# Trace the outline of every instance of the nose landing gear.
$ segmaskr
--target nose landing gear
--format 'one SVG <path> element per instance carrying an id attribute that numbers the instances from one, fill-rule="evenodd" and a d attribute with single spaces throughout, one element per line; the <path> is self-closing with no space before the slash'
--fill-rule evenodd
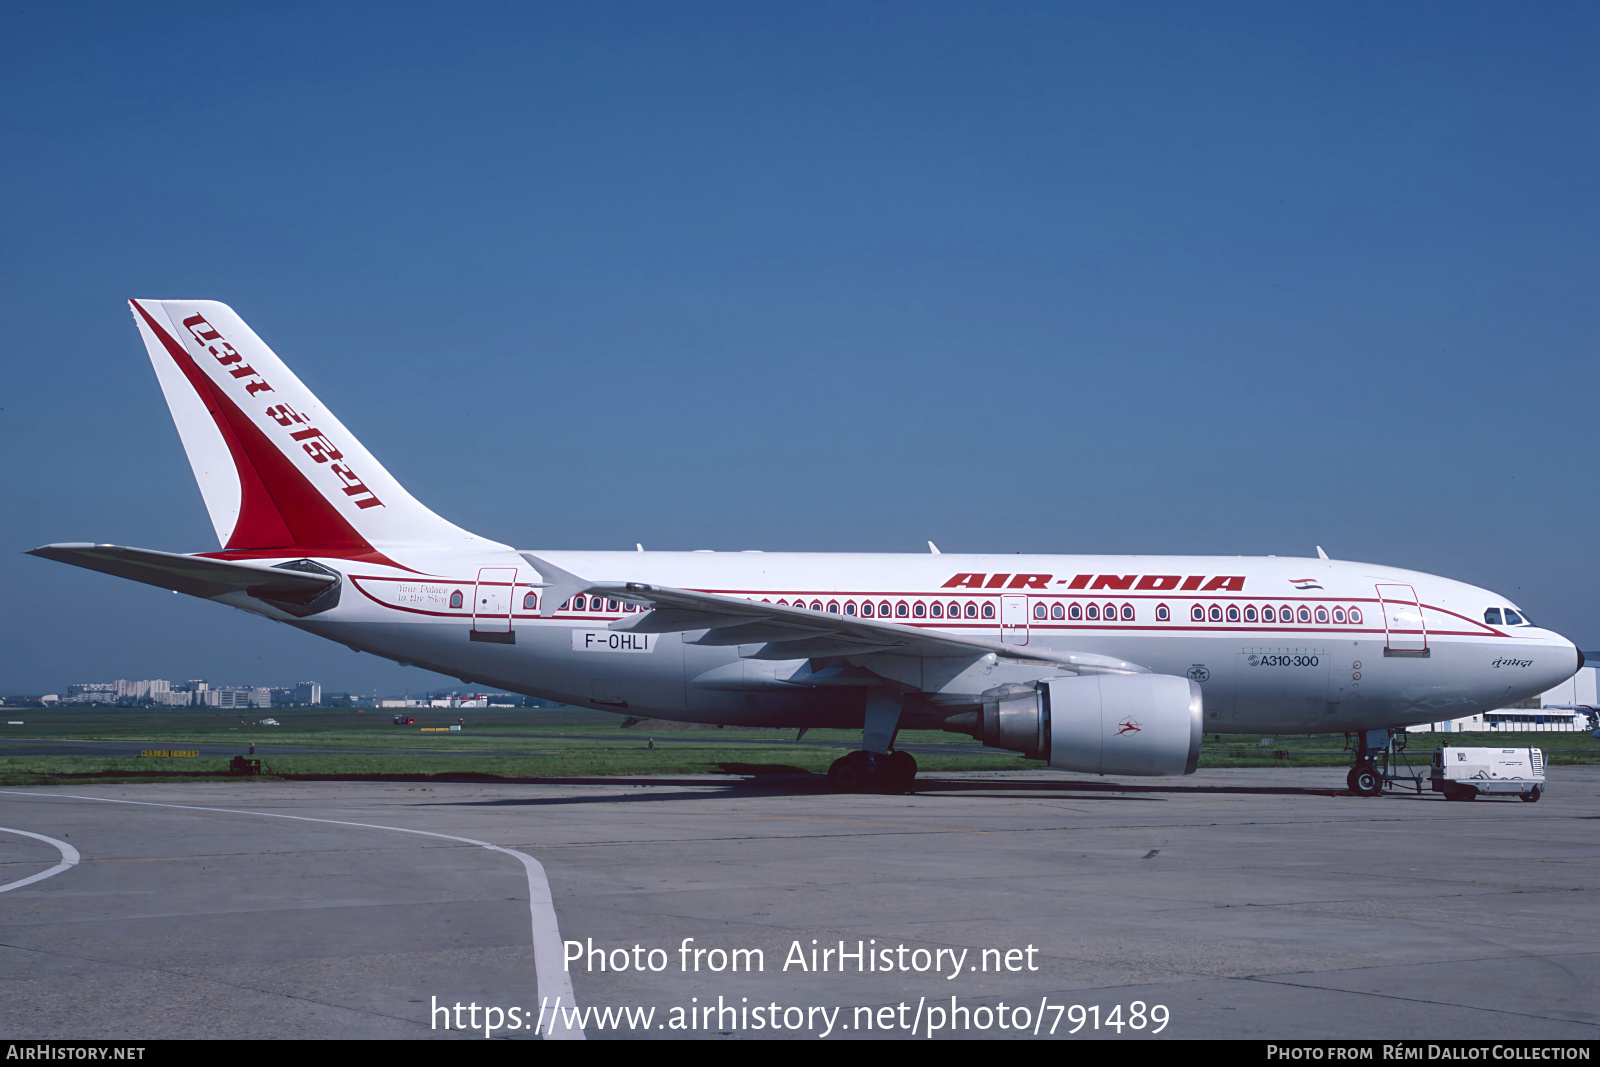
<path id="1" fill-rule="evenodd" d="M 1347 784 L 1351 792 L 1357 796 L 1374 797 L 1381 795 L 1388 784 L 1395 783 L 1411 783 L 1420 795 L 1422 791 L 1422 776 L 1412 772 L 1411 765 L 1399 754 L 1403 752 L 1407 736 L 1404 731 L 1384 730 L 1361 731 L 1355 735 L 1355 762 L 1347 776 Z M 1403 764 L 1405 772 L 1399 770 Z"/>
<path id="2" fill-rule="evenodd" d="M 1359 796 L 1378 796 L 1382 792 L 1383 778 L 1375 766 L 1369 762 L 1363 761 L 1357 763 L 1347 774 L 1347 783 L 1351 792 Z"/>

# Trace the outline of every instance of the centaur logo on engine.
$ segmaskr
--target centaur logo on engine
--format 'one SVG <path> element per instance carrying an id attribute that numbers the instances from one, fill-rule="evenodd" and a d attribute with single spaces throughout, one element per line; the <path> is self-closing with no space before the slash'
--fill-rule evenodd
<path id="1" fill-rule="evenodd" d="M 1068 590 L 1163 591 L 1243 592 L 1245 576 L 1167 575 L 1107 575 L 1079 574 L 1070 579 L 1055 579 L 1053 574 L 970 573 L 963 572 L 953 575 L 941 588 L 994 589 L 1029 589 L 1048 590 L 1053 585 L 1066 585 Z"/>
<path id="2" fill-rule="evenodd" d="M 285 403 L 266 408 L 266 414 L 281 427 L 303 426 L 289 434 L 317 464 L 325 464 L 342 483 L 341 490 L 360 509 L 385 506 L 343 460 L 343 455 L 320 429 L 310 425 L 308 419 Z M 245 388 L 252 398 L 259 392 L 275 392 L 270 385 L 252 366 L 242 363 L 243 357 L 202 315 L 197 314 L 183 320 L 183 324 L 193 336 L 234 378 L 245 379 Z"/>

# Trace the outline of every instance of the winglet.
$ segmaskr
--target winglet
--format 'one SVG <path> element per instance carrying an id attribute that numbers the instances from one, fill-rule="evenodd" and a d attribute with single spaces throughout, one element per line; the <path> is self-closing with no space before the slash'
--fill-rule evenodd
<path id="1" fill-rule="evenodd" d="M 594 583 L 566 571 L 526 551 L 521 551 L 517 554 L 533 566 L 543 580 L 540 584 L 545 591 L 539 599 L 539 617 L 551 617 L 558 607 L 579 593 L 587 591 Z"/>
<path id="2" fill-rule="evenodd" d="M 931 554 L 938 555 L 941 553 L 937 546 L 929 539 L 927 542 Z"/>
<path id="3" fill-rule="evenodd" d="M 1328 561 L 1329 557 L 1320 545 L 1317 548 L 1319 558 Z"/>

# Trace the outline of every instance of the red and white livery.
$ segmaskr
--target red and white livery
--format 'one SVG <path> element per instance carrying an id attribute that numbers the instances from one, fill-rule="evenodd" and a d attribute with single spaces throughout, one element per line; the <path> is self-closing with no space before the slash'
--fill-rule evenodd
<path id="1" fill-rule="evenodd" d="M 220 548 L 189 555 L 90 543 L 41 546 L 34 554 L 236 606 L 358 649 L 481 684 L 576 705 L 667 719 L 744 725 L 861 728 L 863 748 L 837 761 L 830 776 L 837 789 L 912 787 L 916 764 L 893 744 L 900 727 L 953 729 L 1077 772 L 1162 775 L 1193 772 L 1202 732 L 1353 733 L 1361 740 L 1351 788 L 1375 792 L 1370 756 L 1396 727 L 1468 715 L 1535 695 L 1571 676 L 1583 662 L 1573 643 L 1533 624 L 1509 598 L 1461 582 L 1385 566 L 1318 558 L 963 555 L 759 553 L 522 550 L 475 535 L 440 517 L 412 497 L 228 306 L 210 301 L 132 300 L 131 307 L 208 509 Z"/>

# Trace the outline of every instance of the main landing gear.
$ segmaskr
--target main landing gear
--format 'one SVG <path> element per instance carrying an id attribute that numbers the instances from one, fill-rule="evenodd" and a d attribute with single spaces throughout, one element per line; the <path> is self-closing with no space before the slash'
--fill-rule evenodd
<path id="1" fill-rule="evenodd" d="M 887 793 L 899 794 L 912 791 L 917 770 L 916 762 L 909 753 L 898 751 L 882 754 L 858 750 L 836 760 L 830 767 L 828 774 L 829 784 L 834 792 L 843 793 L 860 792 L 875 788 Z"/>
<path id="2" fill-rule="evenodd" d="M 828 772 L 829 785 L 835 793 L 852 793 L 875 789 L 895 795 L 913 790 L 917 767 L 914 757 L 904 751 L 891 751 L 903 704 L 903 697 L 874 692 L 867 695 L 863 733 L 863 750 L 854 751 L 834 762 Z"/>

